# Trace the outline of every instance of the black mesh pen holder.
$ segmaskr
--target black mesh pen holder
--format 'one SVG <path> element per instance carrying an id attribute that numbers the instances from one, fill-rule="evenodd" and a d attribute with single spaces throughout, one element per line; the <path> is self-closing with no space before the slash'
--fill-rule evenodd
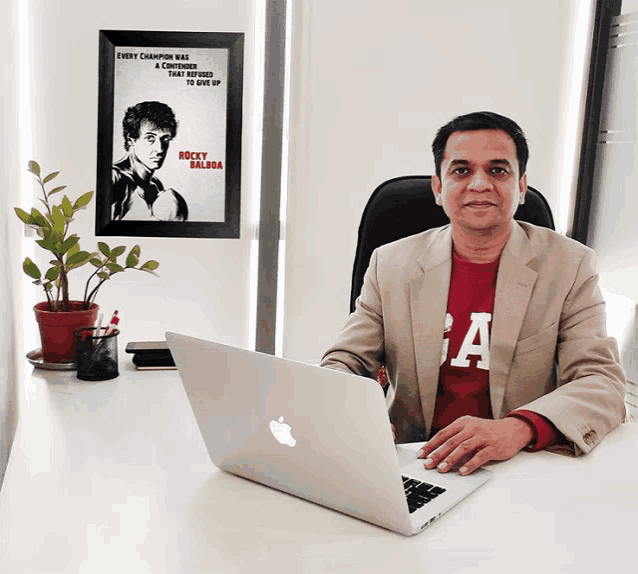
<path id="1" fill-rule="evenodd" d="M 75 334 L 76 338 L 76 349 L 77 377 L 82 380 L 91 381 L 103 381 L 119 377 L 118 360 L 118 336 L 120 331 L 116 329 L 110 334 L 95 335 L 95 327 L 79 329 Z"/>

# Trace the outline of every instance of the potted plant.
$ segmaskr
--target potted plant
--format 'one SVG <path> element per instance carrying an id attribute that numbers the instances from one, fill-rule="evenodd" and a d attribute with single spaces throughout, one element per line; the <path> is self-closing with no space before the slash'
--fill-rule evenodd
<path id="1" fill-rule="evenodd" d="M 65 195 L 57 206 L 50 203 L 51 196 L 62 191 L 66 186 L 55 187 L 47 192 L 45 186 L 60 173 L 55 171 L 42 178 L 41 169 L 37 162 L 29 161 L 28 169 L 35 177 L 44 195 L 40 199 L 47 210 L 43 213 L 34 208 L 28 213 L 17 207 L 15 211 L 22 222 L 34 229 L 39 237 L 36 243 L 54 256 L 44 275 L 35 263 L 28 257 L 24 260 L 23 269 L 28 276 L 34 279 L 34 283 L 43 287 L 47 300 L 37 304 L 34 308 L 41 335 L 43 360 L 50 363 L 59 363 L 73 361 L 75 357 L 75 345 L 74 332 L 79 328 L 94 325 L 99 310 L 95 300 L 100 287 L 115 274 L 123 272 L 127 269 L 136 269 L 154 274 L 160 263 L 151 259 L 138 267 L 141 249 L 137 244 L 127 253 L 124 265 L 119 264 L 117 260 L 126 250 L 126 246 L 119 246 L 112 249 L 104 242 L 98 242 L 98 252 L 81 251 L 78 235 L 68 233 L 70 224 L 78 211 L 85 208 L 91 201 L 94 192 L 83 193 L 74 203 Z M 83 300 L 70 300 L 68 273 L 89 263 L 96 268 L 85 284 Z"/>

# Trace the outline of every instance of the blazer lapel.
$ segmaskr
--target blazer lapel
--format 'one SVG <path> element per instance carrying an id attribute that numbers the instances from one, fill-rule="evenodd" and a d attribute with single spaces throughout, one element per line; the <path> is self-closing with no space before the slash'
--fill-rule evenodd
<path id="1" fill-rule="evenodd" d="M 493 417 L 497 419 L 503 416 L 502 408 L 509 370 L 533 288 L 538 274 L 528 267 L 526 263 L 534 257 L 535 253 L 524 231 L 518 224 L 514 223 L 511 235 L 502 253 L 497 278 L 490 346 L 490 367 L 489 371 L 490 393 Z"/>
<path id="2" fill-rule="evenodd" d="M 410 297 L 412 328 L 416 365 L 416 372 L 426 433 L 429 437 L 437 393 L 439 372 L 450 279 L 452 246 L 451 228 L 448 226 L 435 236 L 418 261 L 423 271 L 410 280 Z"/>

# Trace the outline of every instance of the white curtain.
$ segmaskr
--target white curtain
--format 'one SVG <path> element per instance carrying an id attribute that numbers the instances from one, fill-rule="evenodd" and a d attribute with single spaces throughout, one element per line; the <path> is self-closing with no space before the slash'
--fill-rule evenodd
<path id="1" fill-rule="evenodd" d="M 2 120 L 0 132 L 0 190 L 0 489 L 4 477 L 17 425 L 17 402 L 18 390 L 24 370 L 24 356 L 20 323 L 22 309 L 21 284 L 21 243 L 23 235 L 20 224 L 12 209 L 20 204 L 20 166 L 18 118 L 17 11 L 17 1 L 2 2 L 0 10 L 2 25 L 0 36 L 0 44 L 2 84 Z"/>
<path id="2" fill-rule="evenodd" d="M 635 222 L 638 208 L 638 66 L 638 0 L 630 0 L 622 3 L 622 15 L 612 19 L 612 37 L 609 45 L 594 174 L 594 195 L 590 220 L 590 245 L 597 252 L 600 281 L 606 301 L 609 334 L 618 340 L 622 364 L 627 373 L 628 383 L 625 400 L 628 412 L 634 419 L 638 418 L 638 284 L 635 280 L 638 276 L 638 227 Z"/>

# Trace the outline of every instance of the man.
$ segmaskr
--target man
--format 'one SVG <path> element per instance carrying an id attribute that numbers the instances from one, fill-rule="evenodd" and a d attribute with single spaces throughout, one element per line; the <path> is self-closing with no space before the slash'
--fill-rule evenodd
<path id="1" fill-rule="evenodd" d="M 171 140 L 175 137 L 177 130 L 177 121 L 171 107 L 160 102 L 150 101 L 140 103 L 127 109 L 123 122 L 124 145 L 128 155 L 113 165 L 113 187 L 112 220 L 157 221 L 185 221 L 188 217 L 188 208 L 185 200 L 179 193 L 172 189 L 165 190 L 161 182 L 154 174 L 164 163 Z"/>
<path id="2" fill-rule="evenodd" d="M 389 380 L 387 403 L 398 443 L 430 439 L 421 452 L 426 467 L 445 472 L 457 468 L 466 475 L 490 460 L 506 460 L 524 448 L 534 451 L 549 447 L 577 454 L 586 453 L 623 420 L 625 375 L 619 364 L 616 342 L 605 335 L 604 303 L 597 282 L 594 251 L 550 230 L 512 220 L 519 203 L 523 203 L 527 187 L 526 166 L 529 151 L 522 131 L 514 121 L 490 112 L 480 112 L 458 117 L 439 130 L 433 144 L 436 172 L 432 179 L 433 194 L 450 219 L 450 224 L 381 247 L 373 253 L 356 307 L 331 349 L 325 354 L 321 365 L 374 377 L 385 362 Z"/>

